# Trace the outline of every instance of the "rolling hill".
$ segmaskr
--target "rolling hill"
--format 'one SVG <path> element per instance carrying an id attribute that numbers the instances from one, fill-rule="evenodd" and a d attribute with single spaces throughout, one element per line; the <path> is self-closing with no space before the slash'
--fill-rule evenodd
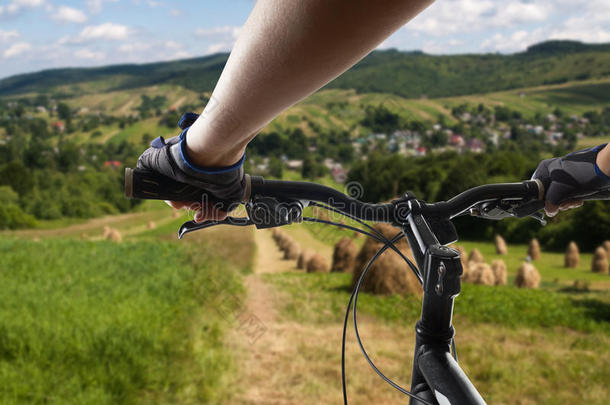
<path id="1" fill-rule="evenodd" d="M 395 50 L 377 51 L 372 53 L 340 77 L 329 84 L 326 88 L 354 89 L 359 93 L 388 93 L 407 98 L 435 97 L 445 97 L 494 92 L 511 89 L 610 77 L 610 44 L 585 44 L 573 41 L 549 41 L 530 47 L 527 51 L 513 54 L 430 55 L 420 52 L 403 52 Z M 209 56 L 177 61 L 136 65 L 119 65 L 96 68 L 79 68 L 57 69 L 9 77 L 0 81 L 0 96 L 47 93 L 57 96 L 73 96 L 123 90 L 160 85 L 177 85 L 199 92 L 211 91 L 227 59 L 228 54 L 217 54 Z"/>

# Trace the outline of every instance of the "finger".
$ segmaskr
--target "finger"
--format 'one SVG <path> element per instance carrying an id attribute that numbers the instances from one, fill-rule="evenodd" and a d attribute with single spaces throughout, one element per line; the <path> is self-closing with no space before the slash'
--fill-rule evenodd
<path id="1" fill-rule="evenodd" d="M 560 207 L 561 210 L 566 210 L 580 207 L 583 205 L 583 201 L 581 200 L 570 200 L 562 203 Z"/>
<path id="2" fill-rule="evenodd" d="M 196 211 L 194 218 L 195 222 L 201 222 L 211 220 L 219 221 L 224 219 L 227 217 L 228 213 L 225 211 L 220 210 L 211 204 L 205 204 Z"/>
<path id="3" fill-rule="evenodd" d="M 201 207 L 200 203 L 193 202 L 179 201 L 165 201 L 169 206 L 175 209 L 186 209 L 197 210 Z"/>
<path id="4" fill-rule="evenodd" d="M 559 211 L 559 206 L 553 204 L 548 201 L 546 201 L 545 204 L 545 209 L 546 215 L 550 217 L 554 217 Z"/>

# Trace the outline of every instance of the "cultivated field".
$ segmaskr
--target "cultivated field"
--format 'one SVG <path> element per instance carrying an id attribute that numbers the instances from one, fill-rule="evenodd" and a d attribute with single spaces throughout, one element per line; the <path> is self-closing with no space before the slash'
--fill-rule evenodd
<path id="1" fill-rule="evenodd" d="M 271 404 L 340 403 L 340 341 L 343 312 L 350 293 L 351 275 L 342 273 L 316 274 L 296 270 L 295 261 L 284 261 L 269 232 L 220 228 L 194 234 L 177 243 L 174 232 L 186 216 L 174 218 L 169 209 L 152 204 L 143 212 L 76 223 L 59 228 L 3 234 L 0 240 L 0 275 L 4 292 L 0 307 L 0 403 L 217 403 Z M 609 394 L 606 382 L 610 371 L 610 276 L 588 272 L 590 254 L 583 253 L 579 269 L 563 269 L 561 253 L 544 252 L 536 265 L 543 276 L 540 290 L 523 290 L 511 286 L 515 270 L 526 254 L 526 246 L 509 245 L 509 254 L 503 257 L 509 268 L 509 286 L 492 287 L 464 284 L 455 309 L 456 340 L 461 364 L 491 404 L 550 404 L 572 402 L 604 404 Z M 421 305 L 417 297 L 361 295 L 360 304 L 363 341 L 382 370 L 408 386 L 413 342 L 413 327 Z M 350 403 L 404 403 L 404 399 L 370 370 L 349 332 L 347 364 Z M 352 232 L 321 234 L 319 228 L 300 225 L 285 230 L 304 247 L 315 249 L 330 261 L 335 240 Z M 489 262 L 496 257 L 492 243 L 460 242 L 468 250 L 476 246 Z M 124 238 L 121 244 L 101 239 L 104 224 L 119 230 Z M 569 288 L 576 279 L 589 281 L 590 291 L 574 291 Z"/>

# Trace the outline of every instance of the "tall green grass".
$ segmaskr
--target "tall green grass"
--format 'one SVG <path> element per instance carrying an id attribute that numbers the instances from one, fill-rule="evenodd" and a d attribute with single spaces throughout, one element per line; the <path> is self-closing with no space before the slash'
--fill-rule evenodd
<path id="1" fill-rule="evenodd" d="M 121 244 L 54 239 L 37 242 L 0 238 L 0 403 L 68 404 L 195 403 L 215 403 L 222 398 L 232 364 L 231 359 L 222 342 L 226 322 L 215 308 L 215 290 L 240 295 L 241 287 L 237 273 L 205 252 L 194 252 L 189 245 L 141 241 Z"/>
<path id="2" fill-rule="evenodd" d="M 462 284 L 462 290 L 455 302 L 455 316 L 476 323 L 482 322 L 497 324 L 510 327 L 565 327 L 576 331 L 610 333 L 610 303 L 593 297 L 543 290 L 520 289 L 510 286 L 491 287 L 468 284 Z M 351 292 L 351 275 L 341 273 L 315 274 L 282 273 L 270 275 L 265 279 L 276 285 L 279 290 L 287 292 L 292 298 L 282 309 L 287 317 L 301 321 L 334 322 L 341 320 Z M 421 309 L 421 300 L 413 296 L 377 296 L 361 293 L 358 301 L 359 309 L 387 321 L 413 324 L 419 317 Z"/>

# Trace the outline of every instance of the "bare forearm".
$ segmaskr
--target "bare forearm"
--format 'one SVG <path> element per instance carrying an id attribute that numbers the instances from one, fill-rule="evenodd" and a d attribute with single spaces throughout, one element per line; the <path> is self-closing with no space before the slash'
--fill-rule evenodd
<path id="1" fill-rule="evenodd" d="M 259 0 L 244 27 L 203 115 L 188 132 L 187 143 L 194 162 L 209 166 L 220 166 L 233 163 L 240 158 L 248 142 L 269 122 L 278 114 L 324 85 L 347 69 L 373 49 L 387 37 L 430 4 L 434 0 Z"/>

